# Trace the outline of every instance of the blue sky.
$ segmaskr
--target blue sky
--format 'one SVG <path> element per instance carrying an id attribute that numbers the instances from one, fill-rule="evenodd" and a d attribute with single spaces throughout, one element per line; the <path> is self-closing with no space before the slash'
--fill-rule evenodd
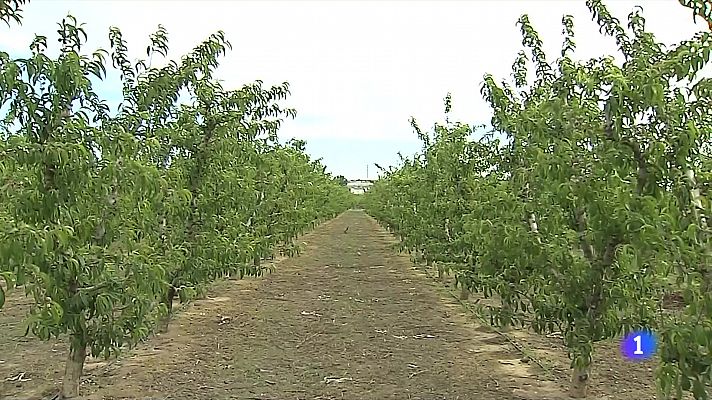
<path id="1" fill-rule="evenodd" d="M 0 49 L 17 56 L 25 52 L 35 33 L 48 36 L 50 43 L 56 43 L 56 23 L 69 13 L 85 24 L 89 36 L 88 49 L 107 48 L 109 26 L 119 26 L 128 42 L 130 57 L 142 58 L 150 35 L 160 22 L 169 32 L 170 59 L 177 59 L 220 28 L 234 47 L 222 61 L 216 75 L 228 89 L 259 79 L 269 85 L 290 81 L 292 95 L 284 105 L 298 109 L 297 118 L 284 124 L 280 136 L 284 140 L 294 137 L 307 140 L 307 151 L 315 158 L 322 158 L 329 171 L 352 178 L 365 178 L 367 163 L 371 177 L 375 174 L 374 162 L 386 167 L 398 163 L 397 151 L 409 156 L 421 147 L 409 124 L 412 115 L 424 130 L 443 117 L 443 99 L 449 91 L 453 96 L 452 119 L 475 124 L 487 123 L 491 112 L 479 93 L 483 75 L 489 71 L 499 79 L 507 77 L 521 44 L 519 29 L 514 23 L 525 12 L 539 32 L 551 61 L 559 54 L 561 39 L 561 17 L 566 14 L 574 15 L 578 59 L 616 53 L 614 41 L 599 34 L 583 0 L 515 1 L 511 0 L 427 1 L 279 1 L 97 0 L 89 1 L 32 0 L 25 9 L 23 26 L 0 27 Z M 684 8 L 675 0 L 608 0 L 607 4 L 614 15 L 623 21 L 636 4 L 642 4 L 649 28 L 663 43 L 674 44 L 707 27 L 701 22 L 693 24 L 690 10 Z M 120 84 L 115 73 L 97 87 L 101 96 L 114 105 L 120 98 Z M 154 60 L 159 66 L 165 60 Z"/>

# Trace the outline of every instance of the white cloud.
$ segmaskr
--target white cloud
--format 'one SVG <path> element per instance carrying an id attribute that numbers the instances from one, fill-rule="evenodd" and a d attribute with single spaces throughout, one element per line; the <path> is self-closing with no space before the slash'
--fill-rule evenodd
<path id="1" fill-rule="evenodd" d="M 583 0 L 509 1 L 301 1 L 76 1 L 33 0 L 26 8 L 24 26 L 0 30 L 0 49 L 25 48 L 36 31 L 54 38 L 57 22 L 69 11 L 86 25 L 90 40 L 89 47 L 108 47 L 108 29 L 112 24 L 120 27 L 129 43 L 130 55 L 142 58 L 150 35 L 161 22 L 168 31 L 172 57 L 178 57 L 218 29 L 223 29 L 234 48 L 223 60 L 218 74 L 228 88 L 259 79 L 268 84 L 291 82 L 292 95 L 286 104 L 299 110 L 297 119 L 284 124 L 283 136 L 305 138 L 345 138 L 372 141 L 376 147 L 379 140 L 410 140 L 414 137 L 407 119 L 414 115 L 424 129 L 442 118 L 443 99 L 447 92 L 453 92 L 453 119 L 476 123 L 488 122 L 491 112 L 479 93 L 483 74 L 490 72 L 500 79 L 508 76 L 516 54 L 521 48 L 521 36 L 515 24 L 521 14 L 528 13 L 532 23 L 539 32 L 551 60 L 559 54 L 561 42 L 561 19 L 564 14 L 574 15 L 578 58 L 585 58 L 615 53 L 615 41 L 600 34 Z M 642 3 L 649 28 L 663 42 L 673 44 L 707 27 L 701 22 L 693 25 L 691 12 L 673 0 L 624 1 L 608 0 L 609 10 L 625 24 L 627 15 L 637 3 Z"/>

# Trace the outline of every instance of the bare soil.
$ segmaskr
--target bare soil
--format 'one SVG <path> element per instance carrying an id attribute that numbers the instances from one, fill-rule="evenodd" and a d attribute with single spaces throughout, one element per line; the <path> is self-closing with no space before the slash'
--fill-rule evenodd
<path id="1" fill-rule="evenodd" d="M 503 335 L 482 324 L 440 284 L 410 262 L 409 257 L 392 250 L 396 240 L 362 211 L 349 211 L 300 238 L 305 250 L 299 257 L 279 260 L 276 271 L 262 278 L 217 282 L 204 300 L 199 300 L 179 311 L 168 333 L 155 336 L 113 361 L 88 359 L 81 389 L 86 399 L 278 399 L 282 400 L 371 399 L 453 400 L 564 399 L 569 372 L 567 356 L 557 339 L 511 329 Z M 22 320 L 29 302 L 15 292 L 0 313 L 0 399 L 41 399 L 53 393 L 59 384 L 67 347 L 62 341 L 42 342 L 30 337 L 23 337 Z M 596 361 L 591 399 L 654 399 L 652 365 L 624 362 L 613 343 L 603 346 Z"/>

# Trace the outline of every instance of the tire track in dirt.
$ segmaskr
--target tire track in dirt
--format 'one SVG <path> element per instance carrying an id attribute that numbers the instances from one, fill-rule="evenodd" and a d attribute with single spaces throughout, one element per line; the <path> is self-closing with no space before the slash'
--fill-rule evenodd
<path id="1" fill-rule="evenodd" d="M 81 390 L 91 399 L 147 398 L 192 399 L 483 399 L 560 398 L 561 389 L 554 383 L 541 378 L 534 365 L 520 362 L 521 355 L 511 349 L 503 338 L 469 320 L 461 307 L 443 297 L 428 278 L 414 269 L 407 256 L 396 254 L 392 247 L 396 240 L 363 212 L 352 210 L 322 225 L 301 239 L 307 245 L 301 256 L 280 261 L 275 272 L 263 278 L 220 282 L 208 297 L 185 309 L 173 322 L 170 333 L 155 337 L 112 363 L 91 362 Z"/>

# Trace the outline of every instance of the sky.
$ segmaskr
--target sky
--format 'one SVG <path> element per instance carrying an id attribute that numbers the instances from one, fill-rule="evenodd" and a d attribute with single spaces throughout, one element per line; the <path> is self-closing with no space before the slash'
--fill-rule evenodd
<path id="1" fill-rule="evenodd" d="M 228 90 L 259 79 L 268 85 L 290 82 L 291 95 L 284 104 L 297 110 L 297 117 L 284 123 L 279 135 L 282 140 L 293 138 L 307 140 L 307 152 L 314 158 L 322 158 L 329 172 L 352 179 L 375 178 L 375 163 L 385 167 L 399 164 L 398 151 L 407 156 L 422 148 L 408 121 L 412 115 L 423 130 L 444 119 L 443 98 L 451 92 L 453 103 L 450 120 L 474 124 L 488 124 L 492 113 L 479 92 L 485 73 L 492 73 L 497 80 L 507 79 L 518 51 L 522 49 L 518 18 L 526 13 L 542 39 L 547 56 L 553 61 L 561 51 L 563 15 L 573 15 L 577 48 L 575 58 L 582 59 L 617 54 L 614 39 L 601 35 L 583 0 L 530 0 L 388 1 L 364 0 L 277 1 L 99 0 L 32 0 L 24 9 L 22 26 L 0 26 L 0 49 L 16 57 L 27 54 L 29 45 L 35 34 L 47 35 L 49 43 L 56 43 L 57 24 L 69 13 L 84 23 L 89 38 L 86 49 L 109 48 L 109 26 L 119 27 L 128 43 L 130 58 L 144 58 L 149 35 L 161 24 L 167 29 L 170 49 L 168 59 L 178 59 L 214 32 L 222 29 L 234 49 L 221 59 L 216 75 Z M 677 0 L 609 0 L 605 2 L 612 14 L 624 23 L 634 7 L 641 4 L 648 29 L 662 42 L 671 46 L 707 28 L 701 20 L 693 24 L 691 10 L 681 6 Z M 96 90 L 114 107 L 120 100 L 121 84 L 115 71 Z"/>

